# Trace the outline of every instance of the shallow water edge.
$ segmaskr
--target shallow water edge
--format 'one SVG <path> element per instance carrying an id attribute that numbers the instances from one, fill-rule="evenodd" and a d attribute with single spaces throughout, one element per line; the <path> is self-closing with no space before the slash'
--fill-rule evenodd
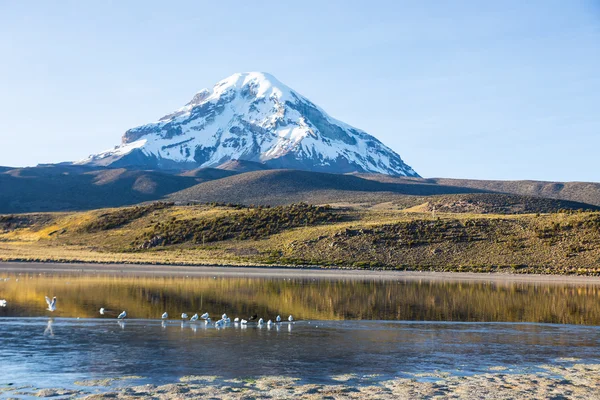
<path id="1" fill-rule="evenodd" d="M 424 280 L 465 281 L 489 281 L 522 282 L 589 284 L 600 284 L 600 277 L 594 276 L 566 275 L 550 275 L 495 273 L 447 272 L 398 271 L 362 269 L 306 267 L 286 267 L 215 265 L 210 266 L 204 265 L 193 266 L 183 265 L 141 264 L 72 263 L 40 262 L 11 262 L 0 262 L 0 272 L 11 273 L 69 273 L 143 275 L 168 276 L 187 276 L 192 277 L 211 276 L 215 275 L 225 277 L 252 277 L 291 278 L 295 277 L 332 279 L 336 278 L 341 279 Z"/>

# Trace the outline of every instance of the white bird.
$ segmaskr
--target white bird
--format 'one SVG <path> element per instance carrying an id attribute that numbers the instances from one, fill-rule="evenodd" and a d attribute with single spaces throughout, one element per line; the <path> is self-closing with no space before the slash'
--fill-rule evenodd
<path id="1" fill-rule="evenodd" d="M 222 316 L 222 318 L 223 320 L 227 319 L 227 315 L 224 313 Z"/>
<path id="2" fill-rule="evenodd" d="M 168 317 L 168 313 L 166 312 L 164 312 L 161 317 L 163 319 L 167 319 Z"/>
<path id="3" fill-rule="evenodd" d="M 191 322 L 193 322 L 197 321 L 199 317 L 198 318 L 198 314 L 194 314 L 190 319 Z"/>
<path id="4" fill-rule="evenodd" d="M 51 301 L 46 295 L 45 299 L 48 306 L 47 310 L 52 312 L 56 310 L 56 297 L 53 297 L 53 298 Z"/>
<path id="5" fill-rule="evenodd" d="M 292 315 L 291 314 L 288 318 L 289 323 L 290 322 L 294 321 L 294 319 Z"/>
<path id="6" fill-rule="evenodd" d="M 270 320 L 267 321 L 267 326 L 271 326 L 272 325 L 272 321 Z"/>
<path id="7" fill-rule="evenodd" d="M 260 318 L 258 321 L 258 325 L 262 325 L 264 322 L 263 318 Z"/>
<path id="8" fill-rule="evenodd" d="M 244 319 L 241 319 L 240 323 L 243 325 L 247 324 L 248 321 Z"/>
<path id="9" fill-rule="evenodd" d="M 187 319 L 188 317 L 189 316 L 185 313 L 182 313 L 181 315 L 181 319 Z"/>
<path id="10" fill-rule="evenodd" d="M 102 315 L 106 314 L 105 313 L 105 309 L 104 308 L 100 308 L 99 313 Z"/>
<path id="11" fill-rule="evenodd" d="M 206 317 L 205 324 L 210 324 L 211 322 L 211 320 L 209 316 L 207 319 Z"/>
<path id="12" fill-rule="evenodd" d="M 277 315 L 276 320 L 276 322 L 281 322 L 281 318 L 280 315 Z"/>
<path id="13" fill-rule="evenodd" d="M 8 302 L 4 299 L 3 299 L 1 300 L 0 301 L 0 307 L 6 307 L 7 303 Z"/>
<path id="14" fill-rule="evenodd" d="M 216 322 L 215 323 L 215 327 L 221 327 L 225 324 L 224 323 L 223 319 L 221 319 Z"/>
<path id="15" fill-rule="evenodd" d="M 234 320 L 235 323 L 238 323 L 239 322 L 239 318 L 237 316 Z"/>
<path id="16" fill-rule="evenodd" d="M 126 318 L 127 314 L 126 311 L 122 311 L 118 316 L 117 318 L 119 319 L 123 319 Z"/>
<path id="17" fill-rule="evenodd" d="M 205 319 L 205 320 L 209 318 L 209 314 L 210 313 L 206 312 L 200 316 L 200 318 Z"/>
<path id="18" fill-rule="evenodd" d="M 230 318 L 228 317 L 224 319 L 224 321 L 226 324 L 230 324 L 231 322 Z"/>

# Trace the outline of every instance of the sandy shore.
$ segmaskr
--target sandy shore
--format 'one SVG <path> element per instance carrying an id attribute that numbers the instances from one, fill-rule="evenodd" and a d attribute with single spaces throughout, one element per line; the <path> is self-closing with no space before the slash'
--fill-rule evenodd
<path id="1" fill-rule="evenodd" d="M 22 387 L 18 388 L 0 385 L 0 396 L 28 396 L 43 397 L 66 396 L 70 398 L 99 399 L 111 398 L 126 399 L 142 398 L 165 399 L 211 398 L 218 399 L 429 399 L 539 399 L 543 398 L 566 399 L 600 399 L 600 364 L 574 364 L 569 365 L 539 365 L 536 372 L 524 373 L 515 373 L 504 367 L 492 367 L 489 373 L 468 376 L 455 376 L 442 372 L 431 374 L 413 374 L 406 377 L 383 380 L 376 376 L 346 375 L 331 377 L 332 383 L 324 384 L 303 383 L 297 378 L 275 376 L 240 379 L 225 379 L 214 376 L 184 376 L 176 382 L 159 385 L 149 384 L 137 384 L 126 381 L 140 377 L 127 377 L 76 382 L 71 389 Z"/>
<path id="2" fill-rule="evenodd" d="M 555 275 L 513 274 L 486 273 L 432 272 L 369 270 L 323 268 L 275 267 L 206 266 L 193 266 L 130 264 L 70 263 L 0 262 L 0 272 L 21 273 L 72 273 L 95 274 L 151 275 L 160 276 L 199 276 L 295 278 L 336 279 L 352 279 L 369 280 L 373 279 L 417 281 L 422 280 L 512 282 L 591 284 L 600 284 L 600 277 Z"/>

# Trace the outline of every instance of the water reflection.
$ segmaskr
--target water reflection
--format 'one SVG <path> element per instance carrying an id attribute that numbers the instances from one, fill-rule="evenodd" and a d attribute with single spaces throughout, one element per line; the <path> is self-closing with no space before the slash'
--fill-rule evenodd
<path id="1" fill-rule="evenodd" d="M 15 316 L 49 316 L 50 312 L 45 310 L 44 295 L 57 296 L 59 305 L 53 315 L 57 317 L 115 318 L 119 310 L 127 310 L 128 318 L 141 319 L 159 319 L 164 311 L 173 316 L 209 312 L 214 315 L 225 313 L 232 317 L 246 318 L 255 314 L 266 319 L 275 319 L 275 315 L 293 315 L 301 320 L 387 320 L 497 322 L 538 322 L 600 325 L 600 289 L 599 285 L 513 282 L 509 283 L 440 281 L 376 281 L 305 279 L 274 279 L 239 277 L 206 277 L 188 278 L 69 275 L 6 274 L 0 277 L 0 298 L 7 300 L 7 306 L 0 308 L 0 317 Z M 98 310 L 105 307 L 105 314 L 101 316 Z"/>
<path id="2" fill-rule="evenodd" d="M 50 318 L 47 323 L 47 325 L 44 331 L 44 336 L 47 336 L 54 337 L 53 325 L 54 321 L 52 318 Z"/>

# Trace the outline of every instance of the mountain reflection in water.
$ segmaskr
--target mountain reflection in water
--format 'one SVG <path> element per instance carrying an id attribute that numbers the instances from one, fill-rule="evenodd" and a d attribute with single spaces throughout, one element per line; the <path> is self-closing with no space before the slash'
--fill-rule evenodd
<path id="1" fill-rule="evenodd" d="M 165 310 L 175 320 L 183 312 L 190 314 L 207 311 L 216 317 L 226 312 L 232 319 L 237 316 L 243 318 L 256 314 L 268 320 L 280 314 L 285 318 L 290 314 L 301 320 L 386 320 L 492 322 L 538 322 L 568 324 L 600 325 L 600 286 L 592 284 L 534 283 L 528 282 L 472 282 L 425 280 L 376 280 L 295 278 L 295 279 L 247 277 L 145 277 L 90 275 L 4 274 L 0 283 L 0 299 L 7 299 L 7 306 L 0 308 L 0 317 L 36 317 L 40 316 L 94 318 L 115 318 L 119 312 L 126 309 L 129 319 L 158 319 Z M 58 297 L 57 310 L 53 313 L 46 311 L 45 295 Z M 98 311 L 103 306 L 108 312 L 102 317 Z M 49 321 L 47 332 L 52 335 L 52 326 Z"/>

